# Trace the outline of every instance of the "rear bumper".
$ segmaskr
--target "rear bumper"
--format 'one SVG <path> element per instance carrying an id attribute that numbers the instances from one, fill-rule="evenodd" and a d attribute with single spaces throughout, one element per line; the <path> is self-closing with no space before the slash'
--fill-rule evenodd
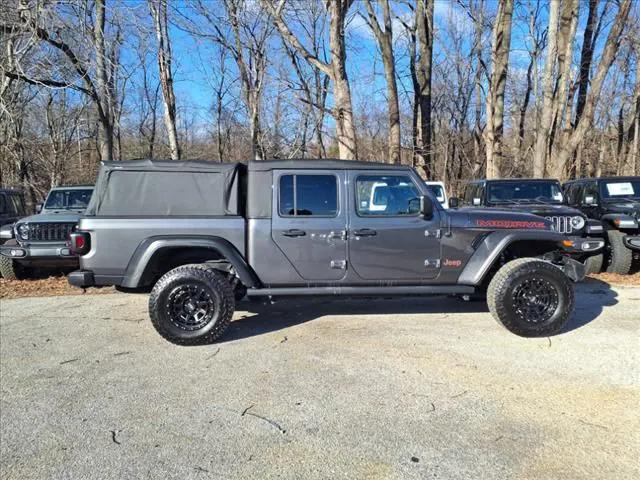
<path id="1" fill-rule="evenodd" d="M 640 251 L 640 235 L 628 235 L 623 238 L 623 241 L 626 247 L 632 250 Z"/>
<path id="2" fill-rule="evenodd" d="M 73 286 L 81 288 L 85 288 L 90 287 L 95 285 L 95 281 L 94 277 L 93 272 L 84 270 L 77 270 L 70 273 L 67 277 L 69 283 Z"/>

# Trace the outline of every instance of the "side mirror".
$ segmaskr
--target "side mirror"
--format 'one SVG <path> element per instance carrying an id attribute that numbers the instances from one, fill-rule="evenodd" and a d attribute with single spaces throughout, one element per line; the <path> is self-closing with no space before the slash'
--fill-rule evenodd
<path id="1" fill-rule="evenodd" d="M 449 200 L 449 208 L 459 208 L 460 200 L 458 197 L 450 197 Z"/>
<path id="2" fill-rule="evenodd" d="M 7 240 L 13 239 L 14 237 L 14 224 L 8 224 L 1 227 L 0 228 L 0 243 L 4 243 Z"/>
<path id="3" fill-rule="evenodd" d="M 37 214 L 41 213 L 43 206 L 42 202 L 35 205 L 35 210 Z"/>
<path id="4" fill-rule="evenodd" d="M 420 214 L 423 218 L 427 219 L 431 219 L 433 216 L 433 204 L 430 198 L 426 196 L 420 196 Z"/>
<path id="5" fill-rule="evenodd" d="M 596 201 L 595 197 L 591 196 L 585 196 L 584 201 L 584 205 L 592 206 L 596 205 Z"/>

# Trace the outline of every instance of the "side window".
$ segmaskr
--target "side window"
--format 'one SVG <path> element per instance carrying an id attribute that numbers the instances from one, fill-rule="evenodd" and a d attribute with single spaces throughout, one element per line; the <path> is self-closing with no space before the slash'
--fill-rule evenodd
<path id="1" fill-rule="evenodd" d="M 585 201 L 586 197 L 593 197 L 593 203 L 597 202 L 598 196 L 597 186 L 595 182 L 587 182 L 584 186 L 583 193 L 579 201 L 581 203 L 586 203 Z"/>
<path id="2" fill-rule="evenodd" d="M 19 195 L 15 194 L 10 196 L 10 198 L 14 213 L 17 215 L 24 215 L 24 205 L 22 197 Z"/>
<path id="3" fill-rule="evenodd" d="M 410 177 L 403 175 L 365 175 L 357 177 L 355 186 L 356 202 L 356 208 L 358 216 L 417 216 L 420 208 L 419 203 L 420 193 Z"/>
<path id="4" fill-rule="evenodd" d="M 573 194 L 574 186 L 573 184 L 569 184 L 567 185 L 563 185 L 563 192 L 565 199 L 568 204 L 573 204 Z"/>
<path id="5" fill-rule="evenodd" d="M 475 188 L 475 184 L 467 184 L 465 188 L 463 199 L 464 204 L 471 204 L 473 196 L 473 192 Z"/>
<path id="6" fill-rule="evenodd" d="M 473 197 L 471 200 L 471 204 L 477 206 L 482 204 L 483 192 L 485 187 L 484 184 L 478 184 L 475 189 L 473 193 Z M 474 203 L 474 199 L 477 199 L 476 203 Z"/>
<path id="7" fill-rule="evenodd" d="M 8 212 L 6 198 L 5 194 L 0 194 L 0 214 L 7 214 Z"/>
<path id="8" fill-rule="evenodd" d="M 337 178 L 332 175 L 284 175 L 280 177 L 279 188 L 279 216 L 313 216 L 332 217 L 337 215 L 338 209 L 338 201 Z"/>

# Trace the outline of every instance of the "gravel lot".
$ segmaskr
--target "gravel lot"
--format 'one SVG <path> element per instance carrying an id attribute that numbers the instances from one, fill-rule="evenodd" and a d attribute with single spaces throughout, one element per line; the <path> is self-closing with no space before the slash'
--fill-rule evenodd
<path id="1" fill-rule="evenodd" d="M 173 346 L 157 335 L 147 319 L 146 296 L 119 294 L 2 300 L 0 324 L 0 477 L 7 479 L 91 478 L 110 479 L 135 478 L 301 478 L 524 478 L 547 479 L 640 478 L 640 424 L 638 410 L 640 402 L 640 287 L 611 289 L 607 284 L 593 280 L 578 287 L 578 309 L 567 332 L 549 339 L 520 339 L 493 322 L 483 303 L 465 303 L 445 297 L 389 300 L 288 300 L 267 307 L 240 303 L 230 334 L 220 344 L 189 348 Z"/>

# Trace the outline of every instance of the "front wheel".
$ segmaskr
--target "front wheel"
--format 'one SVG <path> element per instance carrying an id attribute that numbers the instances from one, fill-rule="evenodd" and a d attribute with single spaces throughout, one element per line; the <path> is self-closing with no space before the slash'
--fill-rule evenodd
<path id="1" fill-rule="evenodd" d="M 535 337 L 552 335 L 562 330 L 568 321 L 574 308 L 574 291 L 570 280 L 561 270 L 552 264 L 535 258 L 523 258 L 509 262 L 498 271 L 490 282 L 487 294 L 487 301 L 489 309 L 495 319 L 514 334 L 525 337 Z"/>
<path id="2" fill-rule="evenodd" d="M 625 275 L 630 273 L 632 266 L 633 258 L 633 254 L 631 250 L 627 248 L 623 241 L 625 234 L 617 230 L 610 230 L 607 232 L 609 253 L 606 271 L 609 273 L 615 273 Z"/>
<path id="3" fill-rule="evenodd" d="M 23 280 L 29 278 L 30 274 L 30 270 L 11 258 L 1 255 L 0 256 L 0 277 L 1 277 L 7 280 Z"/>
<path id="4" fill-rule="evenodd" d="M 184 265 L 170 271 L 160 278 L 153 288 L 149 300 L 149 311 L 152 324 L 159 334 L 169 341 L 179 345 L 195 345 L 209 343 L 221 337 L 228 328 L 235 308 L 234 293 L 228 281 L 224 276 L 212 269 L 204 268 L 200 265 Z"/>

